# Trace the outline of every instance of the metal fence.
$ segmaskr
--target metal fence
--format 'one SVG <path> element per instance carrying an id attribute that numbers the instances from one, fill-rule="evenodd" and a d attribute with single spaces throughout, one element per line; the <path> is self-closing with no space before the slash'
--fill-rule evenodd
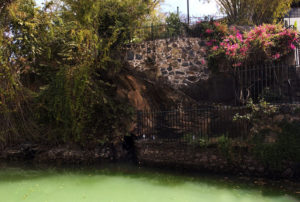
<path id="1" fill-rule="evenodd" d="M 186 37 L 193 36 L 193 38 L 195 34 L 195 30 L 193 30 L 193 28 L 197 23 L 202 22 L 220 21 L 226 19 L 226 16 L 207 16 L 203 17 L 191 17 L 190 20 L 190 24 L 187 23 L 187 19 L 181 19 L 181 25 L 176 27 L 172 25 L 164 24 L 152 24 L 148 26 L 137 27 L 133 36 L 131 37 L 133 43 L 136 39 L 139 40 L 152 40 L 169 38 L 178 37 Z M 198 35 L 200 37 L 201 32 L 199 32 Z M 193 32 L 192 36 L 191 34 L 191 29 Z"/>
<path id="2" fill-rule="evenodd" d="M 236 114 L 243 115 L 250 111 L 245 107 L 219 106 L 203 106 L 195 109 L 184 110 L 186 109 L 179 110 L 163 111 L 139 111 L 137 115 L 138 123 L 137 129 L 138 137 L 142 139 L 169 142 L 174 142 L 201 143 L 201 141 L 212 141 L 222 136 L 230 137 L 231 138 L 241 140 L 249 133 L 250 123 L 245 119 L 234 120 Z"/>
<path id="3" fill-rule="evenodd" d="M 240 140 L 245 140 L 249 135 L 251 124 L 247 119 L 236 119 L 237 115 L 245 115 L 252 110 L 246 107 L 247 102 L 251 100 L 256 103 L 263 99 L 268 102 L 276 104 L 291 103 L 300 103 L 300 70 L 295 65 L 273 64 L 266 64 L 268 65 L 239 67 L 232 71 L 236 82 L 235 86 L 236 92 L 236 102 L 231 106 L 218 105 L 212 104 L 204 106 L 199 106 L 194 109 L 185 109 L 165 111 L 139 111 L 137 115 L 137 133 L 139 138 L 150 140 L 169 142 L 173 141 L 189 143 L 200 143 L 204 141 L 214 141 L 223 136 L 233 139 Z"/>
<path id="4" fill-rule="evenodd" d="M 196 17 L 190 17 L 190 25 L 194 25 L 200 22 L 218 21 L 226 21 L 227 16 L 223 15 L 206 15 L 208 16 Z M 188 23 L 188 22 L 187 18 L 182 20 L 183 22 Z"/>
<path id="5" fill-rule="evenodd" d="M 234 73 L 234 77 L 236 80 L 236 104 L 246 104 L 251 98 L 255 103 L 262 99 L 263 99 L 271 103 L 300 103 L 300 68 L 295 65 L 277 64 L 265 64 L 258 66 L 246 66 L 235 68 Z"/>
<path id="6" fill-rule="evenodd" d="M 166 24 L 160 24 L 156 25 L 145 26 L 137 28 L 136 29 L 134 36 L 136 39 L 143 40 L 150 40 L 163 39 L 177 37 L 182 37 L 187 36 L 185 27 L 183 25 L 175 29 L 171 27 Z"/>

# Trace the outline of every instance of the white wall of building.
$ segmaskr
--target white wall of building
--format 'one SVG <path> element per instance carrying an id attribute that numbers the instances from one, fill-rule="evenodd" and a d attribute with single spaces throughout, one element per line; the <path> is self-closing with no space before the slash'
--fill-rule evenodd
<path id="1" fill-rule="evenodd" d="M 294 26 L 295 24 L 296 21 L 297 23 L 296 22 L 297 26 L 297 31 L 300 32 L 300 18 L 284 18 L 284 24 L 286 27 L 289 26 Z M 295 51 L 295 61 L 297 66 L 300 66 L 299 50 L 298 47 Z"/>
<path id="2" fill-rule="evenodd" d="M 297 23 L 297 29 L 299 33 L 300 31 L 300 18 L 284 18 L 284 24 L 288 26 L 294 26 L 295 24 L 296 21 Z"/>

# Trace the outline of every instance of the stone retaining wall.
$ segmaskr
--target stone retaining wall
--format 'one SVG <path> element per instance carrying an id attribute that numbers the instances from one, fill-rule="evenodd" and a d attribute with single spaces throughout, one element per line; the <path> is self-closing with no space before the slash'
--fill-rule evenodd
<path id="1" fill-rule="evenodd" d="M 235 96 L 235 80 L 232 75 L 226 73 L 212 74 L 208 67 L 206 59 L 207 55 L 207 49 L 205 41 L 199 38 L 173 38 L 171 39 L 165 39 L 143 42 L 139 44 L 131 44 L 127 46 L 124 60 L 128 62 L 129 69 L 138 72 L 144 73 L 148 80 L 152 80 L 153 82 L 162 81 L 175 89 L 179 89 L 187 95 L 198 102 L 213 102 L 230 104 L 234 102 Z"/>
<path id="2" fill-rule="evenodd" d="M 128 45 L 126 52 L 126 59 L 130 65 L 130 67 L 138 71 L 150 73 L 148 75 L 154 78 L 163 77 L 174 86 L 187 85 L 191 83 L 195 83 L 201 80 L 207 80 L 209 77 L 209 71 L 206 62 L 206 51 L 205 42 L 199 38 L 176 38 L 174 39 L 164 39 L 144 42 L 140 44 L 136 44 Z"/>
<path id="3" fill-rule="evenodd" d="M 262 177 L 294 178 L 299 178 L 299 171 L 296 164 L 291 162 L 286 162 L 283 164 L 281 169 L 275 170 L 269 168 L 254 158 L 253 156 L 249 155 L 247 147 L 235 147 L 235 155 L 230 157 L 230 158 L 215 145 L 204 147 L 173 142 L 161 142 L 157 141 L 155 142 L 147 140 L 140 140 L 135 143 L 137 159 L 141 164 L 150 165 L 174 167 L 189 169 L 202 170 L 219 173 L 224 173 L 238 175 L 242 175 Z"/>
<path id="4" fill-rule="evenodd" d="M 22 163 L 29 162 L 33 164 L 46 164 L 63 165 L 82 164 L 86 165 L 91 164 L 99 164 L 104 162 L 108 162 L 118 160 L 132 160 L 132 155 L 129 151 L 124 148 L 122 144 L 116 145 L 107 145 L 97 146 L 93 148 L 87 149 L 83 149 L 79 147 L 65 145 L 65 146 L 52 147 L 40 145 L 32 144 L 27 144 L 21 144 L 14 146 L 8 147 L 1 151 L 0 152 L 0 163 L 7 162 L 13 162 Z"/>

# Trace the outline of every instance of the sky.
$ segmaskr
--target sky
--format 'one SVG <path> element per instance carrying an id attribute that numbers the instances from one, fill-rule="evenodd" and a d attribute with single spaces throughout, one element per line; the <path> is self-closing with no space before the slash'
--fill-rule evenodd
<path id="1" fill-rule="evenodd" d="M 190 10 L 190 16 L 199 17 L 201 17 L 207 15 L 213 15 L 217 14 L 217 7 L 215 1 L 211 1 L 211 3 L 202 3 L 198 0 L 189 0 Z M 177 5 L 179 8 L 179 10 L 181 14 L 186 15 L 187 13 L 187 0 L 165 0 L 165 3 L 161 6 L 163 11 L 166 12 L 177 12 Z"/>
<path id="2" fill-rule="evenodd" d="M 190 8 L 190 16 L 193 17 L 200 17 L 208 15 L 213 15 L 217 14 L 217 8 L 216 3 L 212 0 L 211 3 L 202 3 L 198 1 L 200 0 L 189 0 Z M 182 15 L 186 15 L 187 13 L 187 0 L 165 0 L 165 1 L 161 7 L 163 12 L 167 12 L 165 13 L 172 12 L 177 12 L 177 5 L 179 8 L 181 16 Z M 42 5 L 40 4 L 46 0 L 36 0 L 37 4 L 40 5 Z"/>

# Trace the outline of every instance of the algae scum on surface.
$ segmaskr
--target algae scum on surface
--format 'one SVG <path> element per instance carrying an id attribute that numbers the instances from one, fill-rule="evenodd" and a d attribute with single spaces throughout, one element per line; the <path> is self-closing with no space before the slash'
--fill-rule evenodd
<path id="1" fill-rule="evenodd" d="M 130 167 L 118 167 L 115 168 L 110 167 L 98 169 L 32 169 L 10 168 L 2 168 L 0 171 L 0 202 L 19 202 L 23 201 L 34 202 L 203 202 L 294 202 L 299 200 L 291 196 L 281 193 L 276 190 L 269 190 L 249 185 L 239 185 L 236 183 L 231 183 L 209 177 L 189 177 L 172 174 L 165 174 L 161 172 L 147 170 Z"/>

